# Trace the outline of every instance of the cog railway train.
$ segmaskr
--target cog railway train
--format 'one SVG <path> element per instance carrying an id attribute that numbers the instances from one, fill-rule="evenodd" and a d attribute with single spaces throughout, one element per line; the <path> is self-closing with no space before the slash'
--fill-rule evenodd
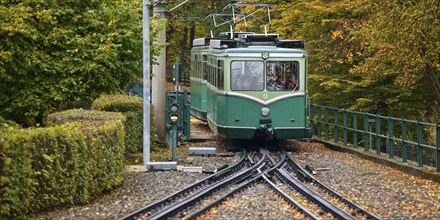
<path id="1" fill-rule="evenodd" d="M 262 138 L 268 140 L 298 139 L 311 137 L 311 130 L 308 125 L 309 103 L 307 88 L 307 54 L 304 48 L 304 41 L 292 40 L 280 40 L 277 34 L 234 33 L 222 33 L 219 38 L 201 38 L 193 40 L 193 47 L 191 51 L 191 72 L 190 76 L 191 94 L 191 114 L 199 119 L 207 121 L 212 131 L 221 137 L 229 139 L 255 139 Z"/>

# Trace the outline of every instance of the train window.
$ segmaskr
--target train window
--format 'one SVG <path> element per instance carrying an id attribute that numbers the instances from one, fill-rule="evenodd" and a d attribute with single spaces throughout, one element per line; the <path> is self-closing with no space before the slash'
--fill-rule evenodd
<path id="1" fill-rule="evenodd" d="M 296 61 L 272 61 L 266 63 L 266 85 L 268 91 L 290 91 L 299 89 L 299 63 Z"/>
<path id="2" fill-rule="evenodd" d="M 195 56 L 194 63 L 195 75 L 194 73 L 195 78 L 198 78 L 198 59 L 197 61 L 198 56 L 196 54 Z"/>
<path id="3" fill-rule="evenodd" d="M 218 67 L 218 88 L 222 90 L 224 89 L 224 74 L 223 67 L 224 69 L 224 64 L 223 60 L 218 60 L 217 69 Z"/>
<path id="4" fill-rule="evenodd" d="M 195 61 L 191 60 L 190 69 L 191 70 L 190 73 L 190 77 L 193 77 L 194 75 L 194 62 Z"/>
<path id="5" fill-rule="evenodd" d="M 248 91 L 262 91 L 264 88 L 264 82 L 263 84 L 264 76 L 264 63 L 261 61 L 231 61 L 231 90 Z"/>
<path id="6" fill-rule="evenodd" d="M 215 86 L 215 69 L 212 65 L 211 67 L 211 80 L 210 84 Z"/>
<path id="7" fill-rule="evenodd" d="M 202 58 L 202 63 L 203 79 L 207 80 L 208 68 L 208 63 L 207 65 L 208 60 L 207 59 L 207 55 L 203 55 Z"/>
<path id="8" fill-rule="evenodd" d="M 217 81 L 216 83 L 217 79 L 217 70 L 215 65 L 215 61 L 213 59 L 213 64 L 212 69 L 213 67 L 213 73 L 212 77 L 213 77 L 212 79 L 214 87 L 217 87 Z"/>

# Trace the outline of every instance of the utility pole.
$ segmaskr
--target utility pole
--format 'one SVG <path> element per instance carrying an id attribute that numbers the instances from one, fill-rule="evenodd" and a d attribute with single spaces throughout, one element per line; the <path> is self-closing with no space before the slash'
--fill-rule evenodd
<path id="1" fill-rule="evenodd" d="M 149 0 L 143 0 L 143 61 L 143 162 L 145 166 L 150 161 L 150 71 L 150 17 L 149 8 L 150 4 Z"/>
<path id="2" fill-rule="evenodd" d="M 155 116 L 154 124 L 157 129 L 157 133 L 159 141 L 163 143 L 165 142 L 166 133 L 165 122 L 166 113 L 165 109 L 166 93 L 166 47 L 163 47 L 157 60 L 158 64 L 153 66 L 153 74 L 154 74 L 152 82 L 152 101 L 154 112 L 154 118 Z M 166 0 L 163 0 L 159 3 L 155 4 L 153 11 L 153 16 L 159 15 L 160 20 L 165 20 L 167 11 L 165 7 L 167 4 Z M 160 31 L 159 35 L 158 44 L 162 45 L 166 45 L 166 25 L 163 30 Z"/>

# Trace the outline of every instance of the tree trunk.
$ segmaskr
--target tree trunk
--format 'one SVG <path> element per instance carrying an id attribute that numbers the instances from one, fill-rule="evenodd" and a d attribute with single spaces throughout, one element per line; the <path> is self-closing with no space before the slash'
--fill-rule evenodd
<path id="1" fill-rule="evenodd" d="M 430 86 L 433 93 L 434 98 L 439 106 L 440 106 L 440 86 L 438 77 L 436 77 L 437 76 L 432 73 L 435 71 L 432 67 L 428 65 L 426 65 L 425 72 L 424 74 L 428 83 Z M 438 74 L 436 75 L 438 76 Z"/>
<path id="2" fill-rule="evenodd" d="M 192 23 L 192 25 L 190 31 L 190 40 L 189 38 L 190 42 L 190 48 L 194 47 L 193 46 L 193 41 L 195 37 L 195 23 Z"/>
<path id="3" fill-rule="evenodd" d="M 188 46 L 187 48 L 188 42 L 187 44 L 188 36 L 188 29 L 185 25 L 184 32 L 184 34 L 180 45 L 182 46 L 180 54 L 180 62 L 182 67 L 184 68 L 186 64 L 186 56 L 188 52 Z"/>

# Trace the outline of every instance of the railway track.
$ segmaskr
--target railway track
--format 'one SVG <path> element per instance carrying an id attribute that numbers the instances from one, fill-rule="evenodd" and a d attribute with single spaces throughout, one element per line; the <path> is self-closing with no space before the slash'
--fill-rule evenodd
<path id="1" fill-rule="evenodd" d="M 310 219 L 326 219 L 330 218 L 341 219 L 378 219 L 375 215 L 355 204 L 321 183 L 303 169 L 283 150 L 275 152 L 270 152 L 265 148 L 260 148 L 259 151 L 248 151 L 243 150 L 241 158 L 238 162 L 178 192 L 159 201 L 138 210 L 121 219 L 196 219 L 210 216 L 210 211 L 250 188 L 258 186 L 262 184 L 291 206 L 298 215 Z"/>

